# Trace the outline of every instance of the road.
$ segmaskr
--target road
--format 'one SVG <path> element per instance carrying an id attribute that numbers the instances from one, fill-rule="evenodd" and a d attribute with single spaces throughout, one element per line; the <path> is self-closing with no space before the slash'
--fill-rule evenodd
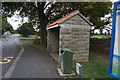
<path id="1" fill-rule="evenodd" d="M 59 78 L 58 77 L 56 70 L 57 67 L 55 63 L 47 53 L 47 52 L 40 51 L 40 50 L 30 45 L 25 44 L 21 46 L 23 46 L 24 47 L 24 51 L 21 56 L 18 62 L 17 63 L 17 64 L 11 76 L 9 77 L 12 78 L 44 78 L 48 79 L 46 78 L 51 78 L 51 79 L 52 80 L 52 78 Z"/>
<path id="2" fill-rule="evenodd" d="M 1 48 L 0 52 L 3 52 L 2 53 L 2 62 L 0 62 L 1 65 L 2 63 L 2 75 L 3 77 L 8 70 L 16 57 L 19 53 L 19 49 L 17 45 L 16 46 L 15 42 L 18 42 L 20 38 L 19 39 L 19 34 L 15 34 L 11 36 L 10 36 L 2 41 L 2 46 L 0 42 L 0 48 Z M 1 51 L 1 50 L 2 50 L 3 51 Z"/>
<path id="3" fill-rule="evenodd" d="M 57 65 L 56 67 L 56 65 L 49 55 L 45 52 L 40 51 L 39 49 L 35 48 L 32 46 L 26 44 L 22 45 L 24 47 L 24 51 L 21 56 L 18 62 L 17 63 L 17 64 L 12 73 L 12 75 L 10 72 L 12 67 L 10 68 L 11 65 L 15 59 L 18 55 L 20 50 L 19 49 L 17 45 L 16 46 L 15 42 L 20 44 L 19 41 L 19 35 L 17 34 L 13 34 L 15 35 L 10 36 L 4 40 L 3 40 L 2 44 L 1 48 L 2 46 L 2 62 L 0 62 L 1 65 L 2 63 L 2 73 L 1 75 L 3 79 L 6 75 L 6 72 L 8 72 L 7 75 L 8 73 L 7 78 L 10 74 L 10 78 L 57 78 L 58 76 L 56 72 Z M 8 70 L 9 68 L 9 72 Z"/>

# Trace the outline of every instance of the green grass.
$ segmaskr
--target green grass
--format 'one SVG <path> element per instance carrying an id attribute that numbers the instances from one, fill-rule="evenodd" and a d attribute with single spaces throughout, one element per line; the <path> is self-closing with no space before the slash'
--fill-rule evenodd
<path id="1" fill-rule="evenodd" d="M 41 38 L 39 36 L 35 35 L 30 35 L 27 37 L 22 37 L 22 38 L 26 39 L 30 39 Z"/>
<path id="2" fill-rule="evenodd" d="M 10 34 L 6 35 L 2 35 L 2 37 L 7 37 L 12 35 L 13 34 Z"/>
<path id="3" fill-rule="evenodd" d="M 96 38 L 100 39 L 105 38 L 110 38 L 110 36 L 100 35 L 94 35 L 90 37 L 92 38 Z"/>
<path id="4" fill-rule="evenodd" d="M 90 61 L 89 62 L 81 63 L 82 67 L 83 78 L 111 78 L 108 74 L 109 59 L 109 55 L 107 54 L 95 52 L 91 52 L 90 55 Z"/>
<path id="5" fill-rule="evenodd" d="M 36 48 L 42 51 L 47 51 L 46 47 L 43 46 L 39 44 L 34 44 L 33 41 L 29 41 L 21 40 L 20 42 L 22 43 L 31 45 Z"/>
<path id="6" fill-rule="evenodd" d="M 29 38 L 36 38 L 38 36 L 34 35 L 29 35 Z"/>
<path id="7" fill-rule="evenodd" d="M 26 44 L 33 44 L 33 42 L 31 41 L 26 41 L 22 40 L 19 42 Z"/>

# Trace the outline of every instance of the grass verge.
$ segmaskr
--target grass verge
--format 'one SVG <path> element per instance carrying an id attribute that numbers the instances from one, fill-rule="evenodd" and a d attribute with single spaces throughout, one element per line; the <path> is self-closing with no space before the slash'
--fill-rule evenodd
<path id="1" fill-rule="evenodd" d="M 41 38 L 39 36 L 35 35 L 30 35 L 27 37 L 21 37 L 24 39 L 30 39 Z"/>
<path id="2" fill-rule="evenodd" d="M 108 74 L 109 60 L 109 55 L 107 54 L 102 53 L 98 52 L 90 52 L 90 58 L 89 62 L 81 63 L 82 67 L 82 72 L 83 76 L 81 77 L 86 78 L 111 78 Z M 75 62 L 74 64 L 74 70 L 75 68 Z"/>
<path id="3" fill-rule="evenodd" d="M 43 46 L 39 44 L 34 44 L 33 41 L 30 41 L 22 40 L 19 42 L 26 44 L 32 45 L 33 47 L 37 48 L 42 51 L 47 51 L 46 47 Z"/>
<path id="4" fill-rule="evenodd" d="M 11 36 L 13 34 L 10 34 L 6 35 L 2 35 L 2 38 L 5 37 Z"/>

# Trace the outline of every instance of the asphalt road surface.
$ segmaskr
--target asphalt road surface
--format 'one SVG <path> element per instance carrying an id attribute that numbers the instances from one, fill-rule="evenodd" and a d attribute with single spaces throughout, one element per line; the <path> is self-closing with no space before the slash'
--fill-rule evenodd
<path id="1" fill-rule="evenodd" d="M 0 62 L 0 64 L 2 64 L 2 76 L 4 76 L 5 74 L 8 70 L 16 57 L 19 53 L 19 49 L 18 46 L 15 44 L 15 42 L 18 42 L 20 38 L 19 38 L 19 34 L 15 34 L 6 38 L 2 41 L 2 46 L 0 45 L 1 48 L 3 48 L 1 49 L 2 51 L 1 52 L 2 52 L 2 62 Z M 1 43 L 0 44 L 1 44 Z"/>
<path id="2" fill-rule="evenodd" d="M 17 63 L 17 64 L 11 76 L 11 78 L 57 78 L 58 76 L 56 70 L 57 66 L 56 65 L 49 55 L 45 52 L 40 51 L 39 49 L 35 48 L 34 47 L 30 45 L 25 44 L 21 46 L 25 47 L 24 48 L 24 51 L 21 56 L 18 62 Z"/>

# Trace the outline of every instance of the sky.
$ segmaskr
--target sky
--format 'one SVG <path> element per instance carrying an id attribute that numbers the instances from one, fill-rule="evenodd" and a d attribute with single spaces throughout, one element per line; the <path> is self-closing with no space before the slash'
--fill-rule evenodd
<path id="1" fill-rule="evenodd" d="M 19 26 L 19 24 L 22 24 L 22 18 L 18 15 L 17 14 L 13 15 L 11 18 L 7 18 L 7 20 L 12 26 L 15 31 Z M 26 18 L 25 16 L 24 18 L 23 21 L 24 19 L 23 23 L 27 22 L 28 20 L 27 16 Z"/>
<path id="2" fill-rule="evenodd" d="M 22 22 L 22 18 L 18 15 L 16 15 L 20 13 L 18 12 L 16 12 L 16 14 L 12 16 L 12 17 L 7 19 L 10 24 L 12 25 L 14 30 L 16 30 L 19 26 L 19 24 L 22 24 L 21 20 Z M 25 17 L 23 23 L 27 22 L 28 20 L 29 19 Z M 120 0 L 111 0 L 113 2 L 118 1 Z M 99 31 L 97 29 L 95 32 L 99 33 Z"/>

